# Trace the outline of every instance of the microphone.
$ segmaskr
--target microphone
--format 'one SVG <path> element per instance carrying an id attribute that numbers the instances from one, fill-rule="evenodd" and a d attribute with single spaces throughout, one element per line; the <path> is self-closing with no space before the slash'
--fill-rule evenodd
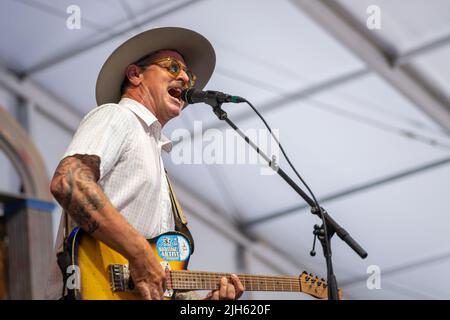
<path id="1" fill-rule="evenodd" d="M 229 102 L 234 103 L 238 103 L 245 102 L 245 99 L 241 97 L 229 95 L 218 91 L 203 91 L 193 88 L 182 91 L 181 95 L 181 99 L 186 102 L 190 104 L 201 103 L 205 103 L 215 107 L 223 103 Z"/>

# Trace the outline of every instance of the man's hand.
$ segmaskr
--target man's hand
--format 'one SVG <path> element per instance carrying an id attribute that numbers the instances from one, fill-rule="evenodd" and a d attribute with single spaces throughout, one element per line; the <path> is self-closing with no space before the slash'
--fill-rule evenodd
<path id="1" fill-rule="evenodd" d="M 223 277 L 220 282 L 220 286 L 219 289 L 209 292 L 205 299 L 206 300 L 235 300 L 240 298 L 244 291 L 244 287 L 239 278 L 235 274 L 231 274 L 231 282 L 229 282 L 227 278 Z"/>
<path id="2" fill-rule="evenodd" d="M 151 247 L 145 239 L 146 244 L 141 254 L 140 254 L 129 261 L 130 274 L 136 287 L 144 300 L 162 300 L 165 289 L 165 282 L 166 276 L 165 271 L 161 265 L 157 260 L 151 250 Z"/>

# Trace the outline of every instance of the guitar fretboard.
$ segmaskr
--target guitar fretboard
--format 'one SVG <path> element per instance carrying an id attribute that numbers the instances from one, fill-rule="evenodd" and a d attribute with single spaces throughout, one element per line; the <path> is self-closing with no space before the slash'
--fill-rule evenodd
<path id="1" fill-rule="evenodd" d="M 219 288 L 220 280 L 222 277 L 226 277 L 231 282 L 231 273 L 199 272 L 183 270 L 171 270 L 169 279 L 167 279 L 167 286 L 171 289 L 196 290 L 214 290 Z M 291 276 L 263 276 L 257 275 L 237 274 L 243 285 L 246 291 L 275 291 L 298 292 L 302 292 L 299 278 Z"/>

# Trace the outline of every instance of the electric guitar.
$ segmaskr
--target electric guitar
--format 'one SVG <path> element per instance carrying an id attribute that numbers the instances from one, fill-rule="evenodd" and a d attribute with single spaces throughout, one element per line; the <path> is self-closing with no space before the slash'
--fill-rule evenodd
<path id="1" fill-rule="evenodd" d="M 70 235 L 66 244 L 70 254 L 70 259 L 64 277 L 69 298 L 87 300 L 131 300 L 141 299 L 139 292 L 135 289 L 128 267 L 128 262 L 123 256 L 106 245 L 90 236 L 79 228 L 75 228 Z M 166 271 L 166 286 L 165 299 L 170 299 L 176 290 L 182 291 L 199 290 L 214 290 L 219 288 L 220 279 L 225 276 L 230 279 L 230 273 L 221 273 L 186 270 L 191 253 L 189 240 L 180 232 L 168 232 L 149 240 L 154 254 Z M 241 281 L 246 291 L 269 291 L 302 292 L 320 299 L 327 298 L 327 285 L 324 280 L 304 272 L 299 277 L 291 276 L 272 276 L 241 274 L 237 274 Z M 339 288 L 339 297 L 342 298 L 342 290 Z"/>

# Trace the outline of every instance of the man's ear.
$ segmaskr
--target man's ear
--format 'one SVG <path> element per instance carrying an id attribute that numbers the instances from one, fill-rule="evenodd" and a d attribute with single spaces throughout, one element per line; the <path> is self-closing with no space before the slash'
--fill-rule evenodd
<path id="1" fill-rule="evenodd" d="M 143 79 L 140 67 L 134 64 L 130 64 L 132 65 L 127 66 L 125 74 L 131 84 L 135 86 L 139 86 Z"/>

